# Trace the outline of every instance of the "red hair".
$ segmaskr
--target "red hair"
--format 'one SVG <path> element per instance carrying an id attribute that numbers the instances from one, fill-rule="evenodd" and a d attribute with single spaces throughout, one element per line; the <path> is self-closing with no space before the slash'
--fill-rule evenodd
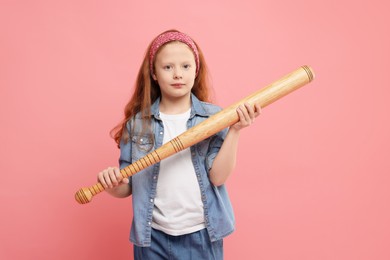
<path id="1" fill-rule="evenodd" d="M 141 66 L 138 73 L 135 84 L 135 88 L 132 96 L 124 109 L 124 117 L 118 125 L 112 129 L 110 133 L 119 147 L 122 139 L 126 144 L 129 140 L 129 135 L 126 129 L 126 123 L 139 112 L 141 112 L 142 122 L 142 134 L 152 130 L 150 129 L 151 121 L 151 106 L 161 95 L 160 89 L 158 83 L 152 79 L 150 70 L 149 55 L 151 45 L 150 43 L 147 49 Z M 199 71 L 197 77 L 195 78 L 194 85 L 191 91 L 199 100 L 206 102 L 211 102 L 211 98 L 208 69 L 202 52 L 196 42 L 194 41 L 199 53 Z M 170 30 L 162 33 L 178 30 Z M 156 54 L 158 56 L 158 50 Z"/>

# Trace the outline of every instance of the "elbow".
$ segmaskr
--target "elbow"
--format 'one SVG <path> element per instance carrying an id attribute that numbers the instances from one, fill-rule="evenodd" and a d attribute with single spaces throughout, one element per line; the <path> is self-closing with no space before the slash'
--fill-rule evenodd
<path id="1" fill-rule="evenodd" d="M 225 184 L 225 183 L 233 171 L 234 167 L 234 164 L 232 164 L 227 167 L 224 165 L 225 167 L 218 167 L 216 166 L 210 169 L 209 175 L 209 179 L 212 184 L 217 187 L 221 186 L 221 185 Z"/>
<path id="2" fill-rule="evenodd" d="M 221 186 L 221 185 L 225 184 L 225 183 L 227 179 L 226 177 L 218 176 L 218 174 L 213 174 L 213 172 L 210 172 L 210 180 L 211 184 L 212 184 L 217 187 Z"/>
<path id="3" fill-rule="evenodd" d="M 225 182 L 225 181 L 220 180 L 212 181 L 211 179 L 211 183 L 216 187 L 222 186 Z"/>

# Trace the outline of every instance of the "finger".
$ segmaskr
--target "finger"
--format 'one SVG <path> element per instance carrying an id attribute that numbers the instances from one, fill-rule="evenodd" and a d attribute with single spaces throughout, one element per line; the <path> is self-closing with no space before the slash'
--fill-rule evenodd
<path id="1" fill-rule="evenodd" d="M 260 115 L 262 113 L 262 109 L 260 105 L 259 104 L 255 104 L 255 115 L 256 117 Z"/>
<path id="2" fill-rule="evenodd" d="M 246 121 L 244 113 L 241 105 L 237 108 L 237 112 L 239 117 L 239 122 L 242 124 L 246 123 Z"/>
<path id="3" fill-rule="evenodd" d="M 120 168 L 115 167 L 113 170 L 116 178 L 118 182 L 121 182 L 123 178 L 123 177 L 119 169 Z"/>
<path id="4" fill-rule="evenodd" d="M 112 187 L 114 187 L 118 185 L 119 183 L 119 182 L 116 176 L 114 168 L 110 168 L 108 171 L 108 175 L 111 181 L 112 185 Z"/>
<path id="5" fill-rule="evenodd" d="M 244 123 L 245 125 L 249 125 L 251 122 L 252 121 L 249 113 L 248 108 L 246 104 L 242 105 L 241 104 L 240 108 L 242 112 L 245 119 Z"/>
<path id="6" fill-rule="evenodd" d="M 98 182 L 102 184 L 104 188 L 107 188 L 108 187 L 105 181 L 103 176 L 103 172 L 99 172 L 97 178 Z"/>
<path id="7" fill-rule="evenodd" d="M 123 184 L 127 184 L 129 183 L 129 179 L 125 177 L 123 177 L 119 168 L 116 167 L 112 170 L 114 170 L 115 176 L 118 183 L 118 185 Z"/>
<path id="8" fill-rule="evenodd" d="M 104 180 L 108 188 L 112 188 L 113 186 L 110 176 L 109 172 L 107 171 L 106 171 L 103 176 L 104 178 Z"/>
<path id="9" fill-rule="evenodd" d="M 245 106 L 248 112 L 249 117 L 251 120 L 252 121 L 254 120 L 255 116 L 255 112 L 253 106 L 252 107 L 249 103 L 245 103 Z"/>
<path id="10" fill-rule="evenodd" d="M 106 169 L 104 170 L 98 174 L 98 181 L 102 184 L 105 189 L 109 188 L 110 184 L 111 186 L 111 181 L 109 177 L 108 176 L 108 170 Z"/>
<path id="11" fill-rule="evenodd" d="M 113 184 L 112 179 L 113 179 L 112 174 L 113 176 L 112 169 L 110 166 L 109 168 L 105 169 L 102 173 L 103 178 L 105 185 L 106 183 L 106 188 L 113 188 Z"/>

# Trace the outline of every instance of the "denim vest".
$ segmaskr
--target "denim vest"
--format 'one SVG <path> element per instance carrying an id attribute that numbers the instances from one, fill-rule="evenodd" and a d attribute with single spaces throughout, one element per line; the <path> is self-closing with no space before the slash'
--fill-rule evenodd
<path id="1" fill-rule="evenodd" d="M 235 223 L 233 211 L 231 204 L 225 185 L 216 187 L 209 181 L 209 171 L 227 133 L 227 128 L 220 132 L 190 147 L 192 161 L 200 188 L 202 201 L 204 206 L 204 214 L 205 224 L 210 238 L 213 242 L 219 240 L 233 232 Z M 138 246 L 150 246 L 151 240 L 151 227 L 153 210 L 159 171 L 160 163 L 157 163 L 131 176 L 129 184 L 132 188 L 132 196 L 133 218 L 130 235 L 130 241 Z M 159 115 L 159 105 L 160 101 L 159 99 L 151 106 L 152 122 L 152 127 L 154 135 L 154 140 L 146 135 L 140 137 L 141 129 L 141 118 L 139 113 L 131 120 L 127 124 L 127 130 L 129 131 L 130 139 L 127 143 L 122 142 L 120 146 L 120 154 L 119 163 L 121 169 L 144 156 L 162 145 L 164 132 L 163 124 Z M 187 122 L 188 129 L 198 124 L 221 110 L 218 106 L 200 101 L 192 94 L 191 97 L 192 102 L 190 118 Z M 133 123 L 136 123 L 133 130 Z"/>

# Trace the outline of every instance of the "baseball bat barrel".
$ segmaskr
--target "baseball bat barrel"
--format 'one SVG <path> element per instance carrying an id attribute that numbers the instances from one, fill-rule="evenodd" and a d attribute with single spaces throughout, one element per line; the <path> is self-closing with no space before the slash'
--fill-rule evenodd
<path id="1" fill-rule="evenodd" d="M 197 125 L 189 129 L 180 135 L 126 167 L 120 170 L 121 175 L 125 178 L 129 177 L 158 162 L 195 144 L 238 122 L 239 118 L 236 109 L 240 104 L 248 103 L 252 106 L 258 104 L 263 108 L 292 92 L 312 81 L 314 78 L 314 71 L 308 66 L 303 66 L 286 75 L 262 89 L 257 91 L 215 114 Z M 81 204 L 89 203 L 95 195 L 101 192 L 105 189 L 101 183 L 97 183 L 90 187 L 85 187 L 76 192 L 75 197 L 76 201 Z"/>

